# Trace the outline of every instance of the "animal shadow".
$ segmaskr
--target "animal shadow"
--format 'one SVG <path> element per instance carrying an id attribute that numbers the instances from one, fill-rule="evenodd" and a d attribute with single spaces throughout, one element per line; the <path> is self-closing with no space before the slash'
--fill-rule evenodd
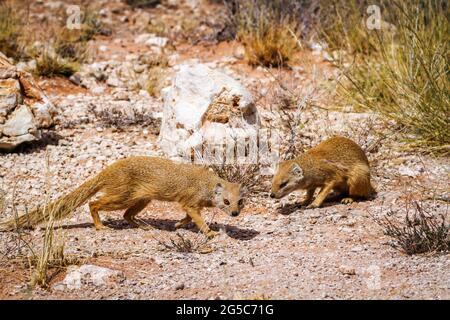
<path id="1" fill-rule="evenodd" d="M 53 131 L 42 132 L 41 140 L 40 138 L 38 141 L 26 142 L 22 143 L 11 151 L 4 151 L 0 152 L 1 153 L 6 153 L 15 152 L 27 154 L 30 154 L 45 150 L 48 145 L 58 145 L 58 143 L 63 137 L 59 134 Z"/>
<path id="2" fill-rule="evenodd" d="M 227 235 L 238 240 L 250 240 L 257 236 L 259 232 L 252 229 L 242 229 L 238 227 L 216 223 L 210 224 L 210 228 L 215 231 L 219 231 L 220 229 L 224 229 Z M 175 227 L 177 220 L 167 219 L 146 218 L 144 219 L 137 219 L 143 224 L 153 228 L 165 231 L 175 232 L 177 230 Z M 109 227 L 109 228 L 118 230 L 133 229 L 137 227 L 132 226 L 122 219 L 111 219 L 104 221 L 105 226 Z M 63 229 L 86 228 L 94 228 L 93 223 L 82 223 L 80 224 L 64 226 Z M 181 228 L 194 232 L 200 232 L 193 222 Z"/>
<path id="3" fill-rule="evenodd" d="M 302 208 L 302 205 L 299 203 L 291 203 L 293 204 L 288 204 L 281 206 L 277 208 L 277 212 L 282 215 L 289 215 L 298 210 Z"/>
<path id="4" fill-rule="evenodd" d="M 292 203 L 281 206 L 277 208 L 278 213 L 282 214 L 283 215 L 289 215 L 296 211 L 301 209 L 305 210 L 309 210 L 306 205 L 302 205 L 300 204 L 302 203 L 298 202 L 296 203 Z M 341 204 L 341 200 L 346 196 L 338 193 L 333 192 L 326 198 L 321 207 L 322 208 L 324 208 L 332 206 Z M 359 202 L 362 199 L 358 199 Z"/>

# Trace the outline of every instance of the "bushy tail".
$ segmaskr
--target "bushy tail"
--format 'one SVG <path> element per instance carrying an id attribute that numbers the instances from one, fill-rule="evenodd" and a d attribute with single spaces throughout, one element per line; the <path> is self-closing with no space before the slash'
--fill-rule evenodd
<path id="1" fill-rule="evenodd" d="M 42 207 L 38 207 L 32 210 L 31 212 L 20 215 L 17 219 L 15 218 L 0 222 L 0 231 L 10 231 L 15 229 L 18 227 L 31 227 L 36 225 L 43 221 L 47 221 L 52 214 L 54 220 L 60 219 L 70 214 L 77 208 L 82 205 L 99 191 L 101 187 L 101 180 L 99 176 L 97 176 L 88 180 L 75 190 L 68 194 Z"/>

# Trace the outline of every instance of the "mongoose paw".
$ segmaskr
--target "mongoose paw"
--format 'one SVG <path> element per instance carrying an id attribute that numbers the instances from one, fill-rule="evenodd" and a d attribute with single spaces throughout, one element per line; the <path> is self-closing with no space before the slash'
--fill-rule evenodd
<path id="1" fill-rule="evenodd" d="M 175 223 L 175 229 L 178 229 L 189 224 L 189 222 L 181 221 L 179 221 Z"/>
<path id="2" fill-rule="evenodd" d="M 341 201 L 342 204 L 350 204 L 354 202 L 355 201 L 351 198 L 343 198 Z"/>
<path id="3" fill-rule="evenodd" d="M 102 224 L 103 225 L 96 225 L 95 227 L 96 231 L 104 231 L 111 230 L 111 228 L 106 226 Z"/>
<path id="4" fill-rule="evenodd" d="M 153 229 L 153 227 L 149 225 L 143 225 L 141 224 L 137 227 L 145 231 L 148 231 Z"/>
<path id="5" fill-rule="evenodd" d="M 180 222 L 176 222 L 175 225 L 175 229 L 177 229 L 181 228 L 184 224 L 183 223 L 179 221 Z"/>
<path id="6" fill-rule="evenodd" d="M 211 239 L 218 235 L 220 233 L 212 230 L 211 230 L 207 232 L 206 235 L 209 239 Z"/>
<path id="7" fill-rule="evenodd" d="M 320 205 L 319 205 L 312 203 L 305 208 L 310 209 L 315 209 L 320 207 Z"/>

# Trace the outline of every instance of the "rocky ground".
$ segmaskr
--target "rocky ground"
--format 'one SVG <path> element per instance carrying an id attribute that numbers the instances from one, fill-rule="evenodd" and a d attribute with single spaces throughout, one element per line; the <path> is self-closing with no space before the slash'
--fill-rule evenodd
<path id="1" fill-rule="evenodd" d="M 281 126 L 276 108 L 289 93 L 307 101 L 298 115 L 295 108 L 289 109 L 303 129 L 296 141 L 306 149 L 334 133 L 352 137 L 364 148 L 371 163 L 373 180 L 378 193 L 376 199 L 345 205 L 330 202 L 320 209 L 305 209 L 295 205 L 302 193 L 296 193 L 281 201 L 270 199 L 266 191 L 252 196 L 239 218 L 232 218 L 216 209 L 205 210 L 204 217 L 220 235 L 208 242 L 192 224 L 176 232 L 174 224 L 184 213 L 173 203 L 152 202 L 139 217 L 154 228 L 148 231 L 131 228 L 123 221 L 121 212 L 101 213 L 102 218 L 111 229 L 95 232 L 87 206 L 81 207 L 55 230 L 57 242 L 65 240 L 65 253 L 77 263 L 60 269 L 50 269 L 50 283 L 47 289 L 29 289 L 30 270 L 23 256 L 29 254 L 16 233 L 0 233 L 1 258 L 0 265 L 0 298 L 9 299 L 262 299 L 450 299 L 450 260 L 448 254 L 430 254 L 409 256 L 389 246 L 390 241 L 376 221 L 390 210 L 402 216 L 411 200 L 419 200 L 432 214 L 448 214 L 449 159 L 406 151 L 399 132 L 373 114 L 332 109 L 332 92 L 339 74 L 320 51 L 304 48 L 290 70 L 269 70 L 249 67 L 242 58 L 242 49 L 237 42 L 216 42 L 208 39 L 215 32 L 214 25 L 203 21 L 197 28 L 201 41 L 155 37 L 140 29 L 139 21 L 158 16 L 174 23 L 172 32 L 178 36 L 176 17 L 191 14 L 195 16 L 216 12 L 216 6 L 189 1 L 190 6 L 160 7 L 155 9 L 131 10 L 120 2 L 111 2 L 103 7 L 102 18 L 114 28 L 111 36 L 99 36 L 90 44 L 96 53 L 92 61 L 84 65 L 78 75 L 70 80 L 61 78 L 39 79 L 38 83 L 58 110 L 55 128 L 45 131 L 43 141 L 22 146 L 14 152 L 0 154 L 0 188 L 6 192 L 6 208 L 0 217 L 12 216 L 13 206 L 20 212 L 44 202 L 46 195 L 55 198 L 72 189 L 117 159 L 133 155 L 164 155 L 157 143 L 163 108 L 161 95 L 151 96 L 139 83 L 139 76 L 148 72 L 146 63 L 140 63 L 147 56 L 170 45 L 166 75 L 168 80 L 181 63 L 206 63 L 210 68 L 224 70 L 252 93 L 264 126 Z M 44 229 L 37 228 L 20 236 L 37 251 L 41 248 Z M 193 252 L 179 252 L 172 244 L 172 240 L 180 245 L 181 238 L 193 244 Z M 434 194 L 445 200 L 429 200 Z"/>

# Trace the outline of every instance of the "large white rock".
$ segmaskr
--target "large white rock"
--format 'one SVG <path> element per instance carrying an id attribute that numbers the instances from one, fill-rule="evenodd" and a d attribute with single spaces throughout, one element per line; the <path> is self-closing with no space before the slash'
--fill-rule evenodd
<path id="1" fill-rule="evenodd" d="M 56 111 L 53 105 L 35 82 L 30 74 L 23 71 L 19 70 L 0 52 L 0 150 L 11 150 L 22 143 L 36 140 L 41 138 L 40 128 L 49 128 L 53 123 L 53 117 Z"/>
<path id="2" fill-rule="evenodd" d="M 7 136 L 19 136 L 27 134 L 34 134 L 38 131 L 35 124 L 33 115 L 29 108 L 25 105 L 21 105 L 14 111 L 4 125 L 1 125 L 2 133 Z"/>
<path id="3" fill-rule="evenodd" d="M 164 105 L 162 124 L 158 141 L 160 147 L 167 156 L 173 158 L 189 158 L 194 154 L 193 150 L 201 148 L 209 144 L 216 144 L 227 139 L 256 140 L 260 123 L 258 112 L 253 102 L 252 96 L 239 82 L 219 70 L 214 70 L 203 64 L 184 64 L 179 66 L 179 70 L 174 76 L 170 86 L 162 90 Z"/>
<path id="4" fill-rule="evenodd" d="M 84 285 L 103 286 L 112 283 L 116 282 L 120 282 L 124 278 L 123 273 L 119 271 L 97 266 L 93 265 L 83 265 L 79 267 L 75 266 L 69 267 L 67 274 L 64 279 L 64 280 L 54 285 L 54 289 L 58 290 L 62 290 L 69 289 L 69 290 L 80 289 Z"/>
<path id="5" fill-rule="evenodd" d="M 21 101 L 21 90 L 19 81 L 13 78 L 7 79 L 0 79 L 0 117 L 5 118 Z M 0 124 L 5 121 L 0 120 Z"/>
<path id="6" fill-rule="evenodd" d="M 145 33 L 141 34 L 135 38 L 135 43 L 144 44 L 145 44 L 151 47 L 153 46 L 162 48 L 166 46 L 169 40 L 168 38 L 164 37 L 159 37 L 154 34 L 148 33 Z"/>

